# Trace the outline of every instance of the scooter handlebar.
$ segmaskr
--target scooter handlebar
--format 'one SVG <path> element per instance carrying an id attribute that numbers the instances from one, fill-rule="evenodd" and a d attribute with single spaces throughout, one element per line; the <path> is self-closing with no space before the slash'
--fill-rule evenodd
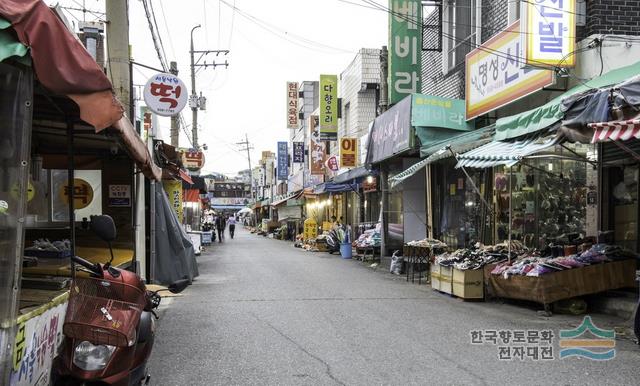
<path id="1" fill-rule="evenodd" d="M 78 256 L 72 256 L 72 260 L 76 263 L 86 268 L 95 274 L 99 276 L 103 276 L 102 269 L 99 264 L 95 263 L 92 263 Z"/>

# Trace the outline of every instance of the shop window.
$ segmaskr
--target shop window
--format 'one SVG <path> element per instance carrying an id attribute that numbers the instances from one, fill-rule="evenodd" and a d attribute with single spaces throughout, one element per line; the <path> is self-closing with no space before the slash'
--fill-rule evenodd
<path id="1" fill-rule="evenodd" d="M 478 18 L 481 13 L 476 11 L 481 8 L 481 0 L 451 0 L 446 3 L 443 15 L 444 45 L 443 68 L 445 74 L 464 65 L 466 54 L 473 50 L 479 43 L 479 28 Z"/>
<path id="2" fill-rule="evenodd" d="M 73 192 L 76 221 L 80 221 L 84 218 L 89 219 L 91 215 L 102 215 L 102 170 L 76 170 L 74 173 L 74 192 Z M 51 202 L 51 218 L 53 222 L 64 222 L 69 221 L 68 204 L 69 189 L 67 185 L 68 181 L 67 170 L 51 170 L 51 190 L 50 194 Z"/>

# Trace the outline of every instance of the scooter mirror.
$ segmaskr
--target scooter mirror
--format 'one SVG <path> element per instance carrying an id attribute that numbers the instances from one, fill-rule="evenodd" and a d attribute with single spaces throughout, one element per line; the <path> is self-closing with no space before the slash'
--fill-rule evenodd
<path id="1" fill-rule="evenodd" d="M 91 216 L 90 228 L 96 235 L 106 242 L 110 242 L 115 240 L 117 234 L 115 225 L 113 220 L 110 216 L 106 215 L 98 215 L 94 216 Z"/>
<path id="2" fill-rule="evenodd" d="M 188 279 L 182 279 L 174 282 L 168 286 L 168 290 L 172 293 L 176 294 L 182 292 L 190 283 Z"/>

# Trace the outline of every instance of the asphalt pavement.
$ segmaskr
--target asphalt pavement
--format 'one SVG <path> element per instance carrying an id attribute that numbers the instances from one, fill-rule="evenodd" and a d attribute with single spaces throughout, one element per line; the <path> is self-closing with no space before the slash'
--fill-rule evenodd
<path id="1" fill-rule="evenodd" d="M 618 334 L 615 344 L 615 358 L 605 362 L 573 357 L 560 359 L 559 330 L 576 328 L 582 321 L 582 317 L 564 315 L 540 316 L 532 306 L 487 302 L 465 302 L 433 291 L 426 285 L 407 283 L 404 279 L 353 260 L 345 260 L 336 255 L 308 252 L 294 248 L 292 244 L 251 234 L 239 226 L 234 240 L 227 237 L 223 244 L 216 243 L 198 258 L 200 276 L 181 296 L 173 298 L 163 305 L 150 365 L 152 385 L 381 385 L 482 384 L 640 385 L 640 349 L 630 337 Z M 625 321 L 601 315 L 591 315 L 596 326 L 607 330 L 624 325 Z M 520 343 L 522 331 L 531 339 L 530 343 Z M 550 342 L 543 331 L 551 331 L 554 336 Z M 494 345 L 492 331 L 499 335 Z M 482 331 L 482 338 L 474 331 Z"/>

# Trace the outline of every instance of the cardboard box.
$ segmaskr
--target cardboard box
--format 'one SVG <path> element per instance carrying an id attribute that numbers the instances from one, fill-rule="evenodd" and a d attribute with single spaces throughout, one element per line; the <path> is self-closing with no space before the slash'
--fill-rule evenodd
<path id="1" fill-rule="evenodd" d="M 440 269 L 440 291 L 448 294 L 452 294 L 452 286 L 453 272 L 453 268 L 449 267 L 441 266 Z"/>
<path id="2" fill-rule="evenodd" d="M 441 272 L 440 265 L 434 263 L 431 267 L 431 285 L 432 289 L 440 291 L 440 285 L 441 287 L 440 274 Z"/>
<path id="3" fill-rule="evenodd" d="M 483 269 L 471 270 L 460 270 L 453 268 L 452 285 L 453 295 L 465 299 L 484 299 L 484 273 Z"/>

